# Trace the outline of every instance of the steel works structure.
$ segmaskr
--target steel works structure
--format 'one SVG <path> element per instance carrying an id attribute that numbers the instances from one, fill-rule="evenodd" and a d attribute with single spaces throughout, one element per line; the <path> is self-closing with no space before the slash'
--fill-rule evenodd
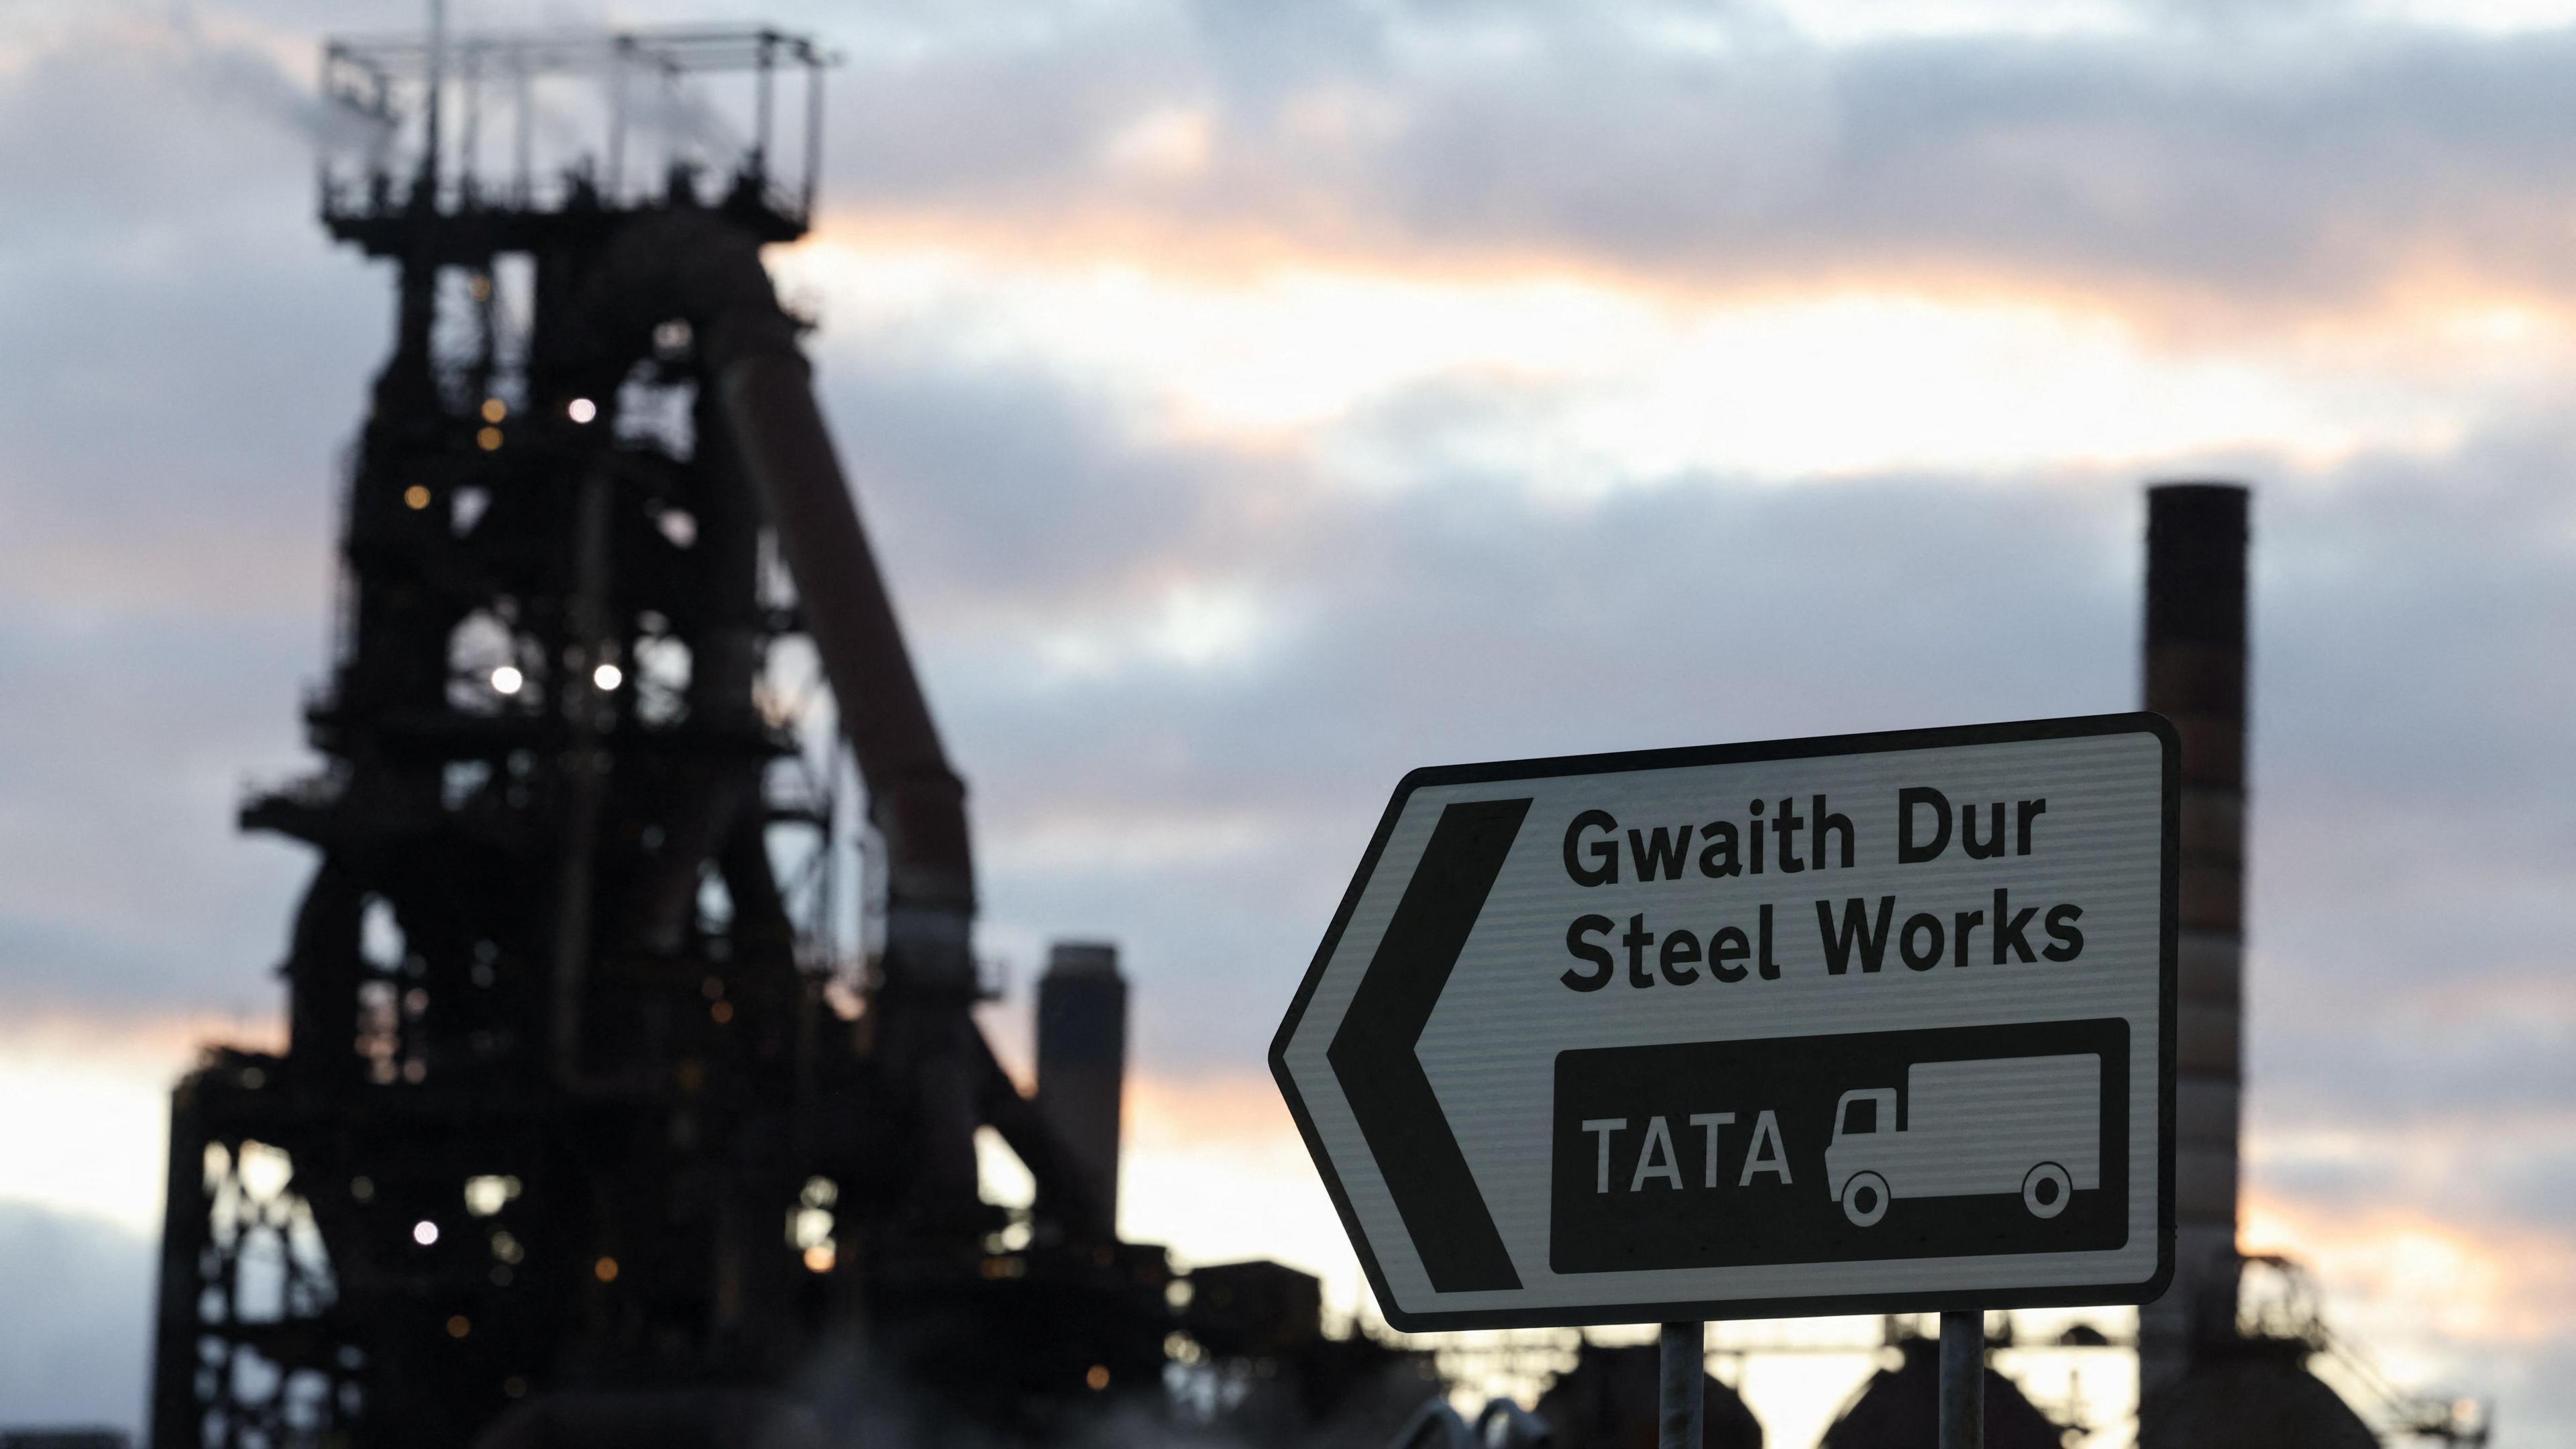
<path id="1" fill-rule="evenodd" d="M 320 773 L 246 802 L 243 826 L 300 839 L 320 855 L 284 960 L 291 1041 L 280 1054 L 220 1050 L 176 1089 L 151 1412 L 157 1447 L 565 1443 L 722 1442 L 774 1409 L 799 1366 L 833 1365 L 832 1382 L 897 1384 L 862 1415 L 877 1426 L 968 1416 L 1007 1438 L 1040 1434 L 1240 1340 L 1291 1356 L 1320 1337 L 1302 1321 L 1201 1321 L 1158 1248 L 1119 1242 L 1111 1219 L 1124 996 L 1113 952 L 1082 947 L 1049 1012 L 1071 1087 L 1041 1109 L 1004 1074 L 975 1023 L 974 887 L 961 780 L 945 755 L 807 379 L 798 318 L 779 304 L 758 249 L 803 234 L 813 209 L 824 55 L 805 38 L 764 31 L 336 43 L 326 57 L 321 217 L 332 234 L 397 269 L 396 339 L 346 471 L 336 658 L 305 711 Z M 1034 1207 L 1010 1211 L 979 1196 L 976 1136 L 996 1129 L 1036 1179 Z M 852 885 L 842 743 L 864 784 L 872 891 Z M 1354 1382 L 1388 1361 L 1341 1351 L 1327 1379 Z M 798 701 L 828 685 L 839 742 Z"/>

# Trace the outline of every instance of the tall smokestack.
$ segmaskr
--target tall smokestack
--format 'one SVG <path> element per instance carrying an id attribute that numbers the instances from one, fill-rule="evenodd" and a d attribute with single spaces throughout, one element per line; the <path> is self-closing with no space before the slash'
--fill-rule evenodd
<path id="1" fill-rule="evenodd" d="M 2144 645 L 2144 706 L 2171 719 L 2181 739 L 2178 1065 L 2175 1157 L 2176 1275 L 2165 1297 L 2141 1310 L 2139 1344 L 2142 1397 L 2175 1380 L 2193 1363 L 2196 1348 L 2233 1337 L 2239 1272 L 2236 1247 L 2242 1054 L 2242 903 L 2246 735 L 2248 490 L 2236 484 L 2179 481 L 2150 487 Z"/>
<path id="2" fill-rule="evenodd" d="M 1119 972 L 1116 946 L 1100 943 L 1058 942 L 1051 947 L 1048 969 L 1039 982 L 1037 1001 L 1037 1107 L 1101 1206 L 1104 1224 L 1115 1226 L 1120 1151 L 1127 987 Z"/>

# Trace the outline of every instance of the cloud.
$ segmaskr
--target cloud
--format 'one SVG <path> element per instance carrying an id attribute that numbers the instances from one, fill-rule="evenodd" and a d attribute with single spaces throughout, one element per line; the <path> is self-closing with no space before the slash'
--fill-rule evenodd
<path id="1" fill-rule="evenodd" d="M 310 221 L 306 143 L 280 114 L 274 36 L 231 11 L 88 15 L 35 35 L 21 65 L 0 67 L 0 186 L 13 200 L 0 222 L 0 349 L 18 361 L 0 408 L 0 676 L 9 680 L 11 707 L 0 711 L 0 859 L 0 984 L 16 1008 L 129 1014 L 267 1006 L 301 852 L 237 839 L 231 818 L 246 777 L 275 780 L 303 763 L 295 699 L 322 665 L 332 578 L 335 466 L 383 339 L 383 279 L 331 247 Z"/>
<path id="2" fill-rule="evenodd" d="M 327 500 L 336 452 L 351 430 L 383 324 L 382 279 L 332 250 L 309 218 L 308 148 L 276 115 L 274 59 L 232 23 L 199 23 L 184 9 L 171 23 L 120 25 L 103 16 L 48 40 L 39 60 L 0 75 L 0 189 L 13 199 L 0 221 L 0 348 L 21 362 L 1 396 L 0 596 L 22 621 L 29 610 L 100 616 L 207 614 L 307 620 L 329 589 Z M 268 75 L 260 100 L 244 98 L 245 76 Z"/>
<path id="3" fill-rule="evenodd" d="M 947 724 L 973 780 L 999 907 L 1024 920 L 1062 909 L 1095 930 L 1132 916 L 1171 960 L 1264 961 L 1291 977 L 1396 775 L 1421 762 L 2123 708 L 2133 703 L 2139 508 L 2135 476 L 2070 467 L 2019 476 L 1896 475 L 1785 489 L 1684 472 L 1591 500 L 1558 499 L 1521 474 L 1427 476 L 1394 493 L 1348 487 L 1323 460 L 1136 435 L 1074 385 L 1012 367 L 938 368 L 848 345 L 826 358 L 826 393 Z M 2458 1101 L 2535 1071 L 2533 1052 L 2560 1018 L 2511 986 L 2545 971 L 2560 926 L 2555 884 L 2576 845 L 2552 740 L 2564 679 L 2529 667 L 2576 618 L 2565 560 L 2576 525 L 2557 481 L 2576 473 L 2576 444 L 2563 429 L 2525 423 L 2430 457 L 2373 455 L 2327 469 L 2236 458 L 2257 480 L 2255 1051 L 2271 1090 L 2296 1094 L 2358 1048 L 2416 1068 L 2371 1074 L 2386 1094 L 2433 1090 L 2436 1062 L 2458 1054 Z M 1193 661 L 1143 648 L 1105 652 L 1089 672 L 1054 668 L 1049 640 L 1131 633 L 1176 584 L 1248 602 L 1265 629 L 1239 659 Z M 1221 837 L 1221 854 L 1138 853 L 1144 842 Z"/>
<path id="4" fill-rule="evenodd" d="M 1603 269 L 1686 289 L 1747 293 L 1886 280 L 2109 298 L 2146 325 L 2306 321 L 2447 286 L 2564 300 L 2570 275 L 2550 198 L 2576 182 L 2576 151 L 2555 116 L 2575 37 L 2563 31 L 2499 35 L 2397 22 L 2340 6 L 2259 15 L 2144 9 L 2110 30 L 1972 30 L 1831 44 L 1757 6 L 1690 11 L 1643 3 L 1584 7 L 1302 6 L 1292 21 L 1238 5 L 1105 7 L 1030 39 L 852 50 L 855 98 L 835 114 L 832 204 L 847 219 L 937 217 L 939 226 L 1021 236 L 1032 249 L 1157 238 L 1166 265 L 1259 250 L 1445 268 Z M 1190 167 L 1122 168 L 1119 141 L 1171 114 L 1193 117 Z"/>
<path id="5" fill-rule="evenodd" d="M 2108 307 L 1880 287 L 1752 299 L 1666 296 L 1627 280 L 1564 274 L 1442 277 L 1285 263 L 1243 276 L 1195 277 L 1098 259 L 1030 257 L 1003 243 L 834 233 L 783 258 L 796 287 L 819 296 L 846 349 L 931 372 L 1004 366 L 1046 373 L 1146 432 L 1246 451 L 1312 455 L 1354 486 L 1400 487 L 1427 471 L 1517 472 L 1578 495 L 1690 470 L 1785 479 L 1898 471 L 2010 471 L 2070 461 L 2140 466 L 2232 448 L 2257 448 L 2312 463 L 2395 449 L 2435 451 L 2539 401 L 2533 380 L 2566 368 L 2576 336 L 2472 311 L 2347 346 L 2294 335 L 2186 343 L 2160 338 Z"/>
<path id="6" fill-rule="evenodd" d="M 272 841 L 246 842 L 234 832 L 233 813 L 247 777 L 281 778 L 303 762 L 294 734 L 296 689 L 314 668 L 318 631 L 312 624 L 240 631 L 164 618 L 78 628 L 0 627 L 0 673 L 10 680 L 16 706 L 0 712 L 0 746 L 12 763 L 0 776 L 0 857 L 12 862 L 0 884 L 0 982 L 17 1002 L 151 1011 L 171 1004 L 236 1009 L 272 998 L 267 970 L 281 954 L 291 893 L 309 865 L 304 852 Z"/>
<path id="7" fill-rule="evenodd" d="M 0 1315 L 0 1400 L 12 1425 L 106 1425 L 139 1432 L 143 1418 L 154 1284 L 154 1244 L 140 1232 L 93 1217 L 0 1201 L 0 1257 L 10 1288 L 12 1311 Z"/>
<path id="8" fill-rule="evenodd" d="M 977 796 L 993 914 L 1033 937 L 1054 923 L 1122 936 L 1139 986 L 1140 1062 L 1205 1083 L 1256 1057 L 1277 1012 L 1241 1010 L 1245 989 L 1286 997 L 1396 775 L 1421 762 L 2128 707 L 2134 698 L 2139 509 L 2135 477 L 2069 468 L 2031 477 L 1902 476 L 1781 489 L 1692 474 L 1573 503 L 1507 475 L 1429 478 L 1393 493 L 1339 487 L 1315 462 L 1126 433 L 1073 389 L 1003 369 L 926 373 L 849 348 L 827 370 L 833 414 L 870 477 L 872 515 L 890 551 L 923 571 L 898 581 Z M 2369 455 L 2332 468 L 2235 459 L 2257 482 L 2251 1166 L 2264 1242 L 2315 1258 L 2341 1328 L 2408 1380 L 2503 1390 L 2545 1424 L 2563 1412 L 2539 1365 L 2571 1352 L 2542 1292 L 2511 1291 L 2497 1243 L 2564 1255 L 2576 1161 L 2563 1149 L 2576 1100 L 2563 1071 L 2576 1011 L 2555 970 L 2576 802 L 2556 765 L 2561 673 L 2536 666 L 2576 619 L 2569 551 L 2576 434 L 2528 421 L 2429 457 Z M 1138 653 L 1096 676 L 1044 671 L 1036 633 L 1122 617 L 1142 582 L 1184 571 L 1291 602 L 1296 622 L 1244 672 L 1213 672 Z M 2437 1266 L 2458 1256 L 2482 1286 L 2464 1308 L 2439 1295 Z M 1143 850 L 1222 821 L 1224 849 Z M 922 446 L 905 419 L 967 417 Z"/>
<path id="9" fill-rule="evenodd" d="M 2441 1204 L 2316 1205 L 2257 1194 L 2248 1204 L 2244 1239 L 2255 1252 L 2288 1248 L 2329 1296 L 2328 1324 L 2349 1354 L 2399 1383 L 2499 1399 L 2502 1432 L 2539 1443 L 2576 1408 L 2576 1394 L 2553 1366 L 2573 1351 L 2563 1308 L 2576 1278 L 2576 1253 L 2562 1232 L 2493 1226 L 2465 1232 Z M 2374 1397 L 2366 1380 L 2331 1358 L 2319 1367 L 2367 1412 Z"/>

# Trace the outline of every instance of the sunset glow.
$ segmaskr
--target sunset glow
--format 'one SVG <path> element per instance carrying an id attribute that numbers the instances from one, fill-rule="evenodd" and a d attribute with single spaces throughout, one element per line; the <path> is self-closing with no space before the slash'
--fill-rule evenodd
<path id="1" fill-rule="evenodd" d="M 930 368 L 1024 370 L 1100 396 L 1144 439 L 1300 454 L 1346 486 L 1398 487 L 1432 474 L 1511 476 L 1574 497 L 1697 474 L 1772 482 L 1911 469 L 1958 473 L 2159 467 L 2198 457 L 2259 452 L 2308 470 L 2367 452 L 2437 454 L 2530 399 L 2533 380 L 2568 366 L 2574 336 L 2559 312 L 2480 295 L 2408 302 L 2372 328 L 2170 337 L 2110 296 L 2094 299 L 1878 288 L 1695 298 L 1597 276 L 1540 272 L 1451 282 L 1413 272 L 1290 265 L 1231 276 L 1198 276 L 1126 262 L 908 243 L 885 250 L 828 234 L 782 257 L 782 271 L 831 315 L 835 347 Z"/>

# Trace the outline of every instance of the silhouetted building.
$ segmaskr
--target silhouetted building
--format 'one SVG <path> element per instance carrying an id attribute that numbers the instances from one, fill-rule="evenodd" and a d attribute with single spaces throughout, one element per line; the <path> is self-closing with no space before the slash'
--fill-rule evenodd
<path id="1" fill-rule="evenodd" d="M 2187 1370 L 2199 1344 L 2223 1344 L 2235 1335 L 2238 1288 L 2236 1240 L 2242 1083 L 2243 935 L 2248 613 L 2248 492 L 2236 484 L 2196 482 L 2162 484 L 2149 490 L 2143 674 L 2145 707 L 2169 717 L 2182 741 L 2175 1149 L 2176 1272 L 2166 1295 L 2140 1312 L 2139 1351 L 2142 1389 L 2149 1395 Z"/>
<path id="2" fill-rule="evenodd" d="M 1199 1266 L 1190 1275 L 1190 1297 L 1182 1316 L 1185 1327 L 1206 1351 L 1222 1357 L 1260 1359 L 1295 1353 L 1322 1339 L 1322 1284 L 1315 1276 L 1274 1262 L 1251 1261 Z"/>
<path id="3" fill-rule="evenodd" d="M 2357 1449 L 2377 1442 L 2362 1419 L 2304 1366 L 2328 1338 L 2310 1310 L 2296 1325 L 2250 1331 L 2241 1323 L 2244 1265 L 2237 1243 L 2243 1072 L 2243 938 L 2247 776 L 2249 491 L 2235 483 L 2181 482 L 2150 488 L 2143 679 L 2146 706 L 2170 718 L 2182 740 L 2175 1177 L 2177 1271 L 2167 1294 L 2139 1312 L 2141 1449 L 2224 1449 L 2235 1445 Z"/>
<path id="4" fill-rule="evenodd" d="M 2356 1412 L 2306 1368 L 2312 1346 L 2294 1339 L 2256 1338 L 2201 1346 L 2185 1373 L 2154 1388 L 2142 1404 L 2139 1449 L 2377 1449 L 2381 1442 Z"/>
<path id="5" fill-rule="evenodd" d="M 1896 1367 L 1877 1370 L 1824 1432 L 1818 1449 L 1938 1449 L 1939 1345 L 1936 1339 L 1908 1336 L 1893 1346 L 1900 1359 Z M 2063 1449 L 2063 1429 L 2033 1405 L 2013 1382 L 1988 1365 L 1983 1372 L 1986 1449 Z"/>
<path id="6" fill-rule="evenodd" d="M 1655 1344 L 1608 1346 L 1585 1342 L 1574 1367 L 1560 1375 L 1536 1403 L 1535 1414 L 1553 1433 L 1552 1449 L 1656 1449 L 1658 1430 L 1661 1349 Z M 1765 1436 L 1757 1419 L 1734 1390 L 1711 1376 L 1704 1378 L 1703 1446 L 1707 1449 L 1761 1449 Z"/>
<path id="7" fill-rule="evenodd" d="M 154 1448 L 307 1444 L 369 1449 L 732 1443 L 763 1419 L 878 1443 L 1045 1440 L 1119 1411 L 1159 1412 L 1183 1294 L 1162 1249 L 1117 1238 L 1114 1213 L 1125 994 L 1109 947 L 1066 947 L 1042 989 L 1044 1109 L 1018 1092 L 977 1027 L 976 892 L 963 780 L 946 753 L 809 379 L 800 318 L 779 303 L 760 249 L 804 234 L 814 207 L 823 51 L 772 29 L 449 38 L 334 43 L 325 57 L 323 223 L 393 273 L 395 335 L 342 481 L 340 614 L 327 681 L 303 702 L 318 770 L 244 803 L 242 825 L 304 843 L 316 858 L 284 955 L 290 1041 L 280 1053 L 216 1050 L 174 1090 L 151 1411 Z M 873 910 L 845 899 L 857 812 L 837 744 L 816 756 L 787 658 L 816 662 L 864 794 Z M 1028 1212 L 983 1200 L 975 1137 L 993 1128 L 1037 1182 Z M 1304 1402 L 1418 1361 L 1363 1341 L 1338 1344 Z M 713 76 L 737 88 L 733 113 L 690 111 Z M 549 166 L 531 158 L 594 121 L 603 131 Z"/>
<path id="8" fill-rule="evenodd" d="M 1117 947 L 1106 943 L 1058 942 L 1051 949 L 1048 969 L 1038 983 L 1036 1005 L 1037 1109 L 1111 1223 L 1116 1221 L 1120 1162 L 1128 987 L 1119 972 Z"/>

